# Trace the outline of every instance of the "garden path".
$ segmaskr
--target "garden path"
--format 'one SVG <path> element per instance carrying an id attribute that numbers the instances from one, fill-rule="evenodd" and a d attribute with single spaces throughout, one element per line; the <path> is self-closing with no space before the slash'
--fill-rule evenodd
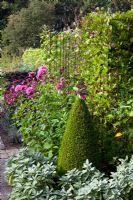
<path id="1" fill-rule="evenodd" d="M 20 145 L 16 145 L 11 142 L 9 138 L 7 133 L 3 130 L 1 126 L 0 127 L 0 148 L 1 146 L 0 151 L 0 200 L 7 200 L 9 195 L 11 191 L 11 188 L 7 183 L 5 179 L 4 173 L 5 169 L 5 164 L 8 158 L 18 152 L 19 146 Z"/>

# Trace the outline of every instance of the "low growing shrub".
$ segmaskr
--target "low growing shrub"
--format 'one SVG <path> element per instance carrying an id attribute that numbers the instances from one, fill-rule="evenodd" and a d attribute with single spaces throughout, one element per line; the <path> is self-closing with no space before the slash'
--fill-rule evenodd
<path id="1" fill-rule="evenodd" d="M 12 200 L 20 199 L 27 200 L 42 200 L 46 199 L 51 200 L 67 200 L 65 199 L 74 200 L 101 200 L 115 200 L 113 199 L 122 200 L 132 200 L 133 184 L 133 155 L 129 162 L 127 157 L 125 160 L 120 160 L 121 164 L 117 167 L 117 171 L 111 174 L 110 179 L 108 178 L 94 167 L 92 165 L 88 160 L 85 162 L 81 170 L 75 169 L 69 171 L 63 176 L 59 175 L 56 169 L 56 159 L 51 159 L 43 156 L 39 153 L 34 152 L 27 149 L 24 149 L 19 152 L 19 154 L 10 158 L 7 163 L 6 172 L 6 176 L 9 184 L 13 185 L 13 189 L 9 199 Z"/>

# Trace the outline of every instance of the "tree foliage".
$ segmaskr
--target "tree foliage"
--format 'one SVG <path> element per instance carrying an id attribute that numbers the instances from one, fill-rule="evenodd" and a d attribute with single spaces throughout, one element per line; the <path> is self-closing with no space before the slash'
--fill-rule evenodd
<path id="1" fill-rule="evenodd" d="M 39 45 L 40 39 L 39 35 L 42 29 L 43 25 L 47 25 L 51 27 L 54 31 L 59 31 L 63 30 L 68 27 L 73 28 L 80 22 L 81 18 L 89 12 L 96 10 L 97 7 L 102 7 L 106 10 L 110 10 L 111 12 L 120 11 L 125 11 L 130 9 L 131 0 L 126 1 L 126 0 L 121 1 L 117 0 L 78 0 L 80 1 L 74 0 L 31 0 L 21 0 L 23 1 L 18 0 L 6 1 L 7 0 L 0 2 L 1 7 L 0 9 L 1 13 L 0 20 L 1 24 L 1 29 L 5 28 L 2 34 L 3 45 L 10 54 L 14 54 L 18 55 L 24 49 L 28 47 L 38 47 Z"/>
<path id="2" fill-rule="evenodd" d="M 20 10 L 21 8 L 26 7 L 27 7 L 29 0 L 4 0 L 0 2 L 0 29 L 3 29 L 6 25 L 8 16 Z"/>
<path id="3" fill-rule="evenodd" d="M 6 46 L 7 53 L 8 52 L 12 54 L 17 54 L 21 53 L 22 49 L 24 49 L 28 47 L 37 47 L 39 44 L 39 32 L 40 34 L 42 28 L 45 24 L 50 26 L 53 22 L 53 18 L 54 6 L 44 1 L 34 0 L 35 1 L 31 1 L 28 7 L 29 8 L 25 8 L 21 9 L 21 11 L 11 15 L 8 19 L 8 23 L 6 28 L 5 28 L 2 33 L 3 45 Z"/>

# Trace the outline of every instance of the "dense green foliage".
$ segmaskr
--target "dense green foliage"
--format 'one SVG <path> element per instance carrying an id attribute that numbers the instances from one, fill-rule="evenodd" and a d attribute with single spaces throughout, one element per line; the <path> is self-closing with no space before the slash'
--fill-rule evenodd
<path id="1" fill-rule="evenodd" d="M 20 151 L 17 155 L 10 158 L 7 163 L 6 172 L 6 176 L 9 184 L 13 186 L 13 189 L 10 198 L 10 200 L 22 199 L 27 200 L 39 200 L 43 199 L 56 200 L 77 199 L 82 200 L 97 200 L 101 199 L 106 200 L 115 200 L 113 199 L 122 200 L 132 200 L 133 182 L 133 156 L 129 162 L 127 158 L 125 160 L 121 160 L 116 172 L 111 174 L 110 179 L 100 172 L 87 160 L 84 164 L 81 170 L 74 169 L 68 172 L 62 176 L 57 172 L 56 167 L 56 160 L 44 157 L 39 153 L 25 149 Z"/>
<path id="2" fill-rule="evenodd" d="M 96 119 L 98 119 L 99 128 L 101 131 L 101 138 L 104 144 L 103 152 L 109 152 L 108 156 L 123 156 L 127 154 L 132 154 L 132 141 L 133 135 L 132 112 L 133 108 L 132 93 L 132 77 L 133 71 L 131 66 L 133 61 L 132 52 L 132 36 L 133 27 L 131 22 L 133 19 L 132 12 L 128 12 L 122 14 L 118 13 L 112 16 L 105 13 L 97 14 L 99 13 L 92 13 L 87 16 L 84 23 L 83 28 L 82 26 L 84 42 L 81 43 L 81 54 L 84 61 L 80 63 L 82 77 L 85 81 L 88 86 L 88 96 L 87 101 L 91 112 Z M 112 146 L 112 151 L 106 149 L 105 147 L 110 139 Z M 119 140 L 117 140 L 113 137 L 120 132 L 123 137 Z M 107 160 L 107 157 L 104 159 Z"/>
<path id="3" fill-rule="evenodd" d="M 88 159 L 98 167 L 100 166 L 99 154 L 98 147 L 98 134 L 94 127 L 94 123 L 91 116 L 88 111 L 88 109 L 84 101 L 80 99 L 77 99 L 72 108 L 70 112 L 68 121 L 64 135 L 62 139 L 61 148 L 60 146 L 58 162 L 58 167 L 60 171 L 65 171 L 70 170 L 74 168 L 81 168 L 86 159 Z"/>

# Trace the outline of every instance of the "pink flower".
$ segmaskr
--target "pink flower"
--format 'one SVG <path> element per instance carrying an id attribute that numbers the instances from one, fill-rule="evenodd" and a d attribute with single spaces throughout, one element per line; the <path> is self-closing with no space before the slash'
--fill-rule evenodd
<path id="1" fill-rule="evenodd" d="M 22 90 L 25 90 L 29 87 L 27 85 L 22 85 Z"/>
<path id="2" fill-rule="evenodd" d="M 17 93 L 13 93 L 12 96 L 13 99 L 15 99 L 17 95 L 15 94 Z"/>
<path id="3" fill-rule="evenodd" d="M 28 87 L 26 90 L 26 94 L 29 95 L 34 93 L 34 91 L 33 87 Z"/>
<path id="4" fill-rule="evenodd" d="M 37 82 L 36 81 L 32 81 L 31 86 L 34 88 L 36 88 Z"/>
<path id="5" fill-rule="evenodd" d="M 34 99 L 32 98 L 35 96 L 31 95 L 26 98 L 30 99 Z"/>
<path id="6" fill-rule="evenodd" d="M 43 76 L 47 73 L 47 67 L 45 66 L 40 66 L 38 72 L 37 73 L 37 77 L 39 80 L 43 80 Z"/>
<path id="7" fill-rule="evenodd" d="M 82 100 L 86 100 L 87 96 L 88 95 L 80 95 L 80 97 Z"/>
<path id="8" fill-rule="evenodd" d="M 65 79 L 66 78 L 62 77 L 61 76 L 59 84 L 57 86 L 57 90 L 62 90 L 64 88 L 65 84 Z"/>
<path id="9" fill-rule="evenodd" d="M 66 78 L 62 77 L 60 78 L 60 82 L 65 83 L 65 79 Z"/>
<path id="10" fill-rule="evenodd" d="M 22 90 L 22 85 L 17 85 L 15 88 L 15 92 L 23 91 Z"/>
<path id="11" fill-rule="evenodd" d="M 13 99 L 10 99 L 8 102 L 9 106 L 10 105 L 13 103 Z"/>
<path id="12" fill-rule="evenodd" d="M 5 99 L 8 99 L 10 95 L 7 93 L 5 95 Z"/>
<path id="13" fill-rule="evenodd" d="M 63 89 L 64 86 L 63 83 L 59 83 L 57 86 L 57 90 L 59 90 Z"/>
<path id="14" fill-rule="evenodd" d="M 32 78 L 36 76 L 36 72 L 29 72 L 28 75 L 31 79 Z"/>
<path id="15" fill-rule="evenodd" d="M 24 80 L 20 83 L 23 84 L 25 83 L 25 80 Z"/>
<path id="16" fill-rule="evenodd" d="M 17 80 L 14 80 L 12 83 L 13 85 L 17 83 Z"/>
<path id="17" fill-rule="evenodd" d="M 15 87 L 16 86 L 12 85 L 9 90 L 11 91 L 9 92 L 13 92 L 15 88 Z"/>
<path id="18" fill-rule="evenodd" d="M 77 96 L 79 94 L 81 93 L 78 91 L 75 92 Z"/>

